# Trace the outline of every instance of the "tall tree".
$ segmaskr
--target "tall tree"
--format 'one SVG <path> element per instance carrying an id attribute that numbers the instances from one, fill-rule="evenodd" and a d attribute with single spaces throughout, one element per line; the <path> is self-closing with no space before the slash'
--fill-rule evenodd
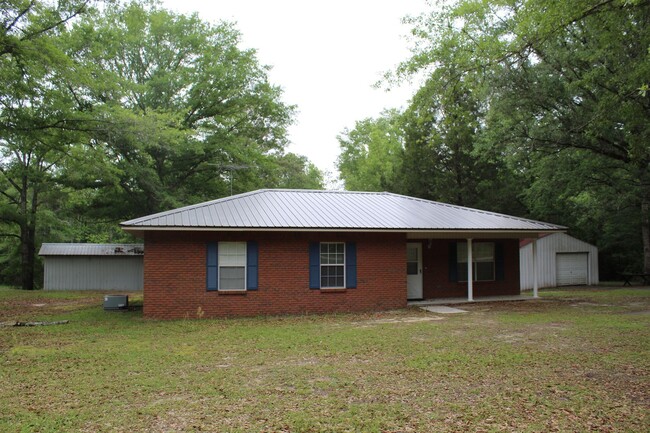
<path id="1" fill-rule="evenodd" d="M 483 121 L 485 106 L 478 98 L 472 83 L 461 75 L 449 80 L 442 79 L 453 74 L 447 65 L 436 70 L 414 97 L 404 115 L 405 147 L 403 167 L 401 179 L 405 193 L 429 199 L 495 211 L 521 214 L 525 208 L 517 198 L 516 178 L 503 159 L 490 148 L 482 145 L 485 128 Z"/>
<path id="2" fill-rule="evenodd" d="M 0 12 L 0 196 L 0 216 L 4 248 L 13 249 L 12 245 L 7 239 L 17 239 L 20 261 L 20 283 L 24 289 L 34 289 L 34 275 L 37 217 L 42 193 L 48 189 L 56 166 L 66 155 L 77 134 L 79 118 L 72 108 L 72 95 L 61 83 L 67 82 L 74 75 L 69 60 L 54 41 L 64 28 L 68 24 L 87 9 L 89 1 L 72 1 L 60 2 L 55 5 L 42 1 L 13 0 L 2 2 Z"/>
<path id="3" fill-rule="evenodd" d="M 448 82 L 470 76 L 474 87 L 487 109 L 484 121 L 490 133 L 490 145 L 517 157 L 531 150 L 550 152 L 583 150 L 606 159 L 627 173 L 628 189 L 633 192 L 628 199 L 637 207 L 640 218 L 645 272 L 650 272 L 650 121 L 650 96 L 648 92 L 650 31 L 650 2 L 643 0 L 579 0 L 570 2 L 533 0 L 508 0 L 501 2 L 487 2 L 480 0 L 459 0 L 436 12 L 414 20 L 415 34 L 421 38 L 413 58 L 402 66 L 399 72 L 406 74 L 424 70 L 440 70 L 441 65 L 454 65 L 443 81 Z"/>
<path id="4" fill-rule="evenodd" d="M 249 170 L 237 172 L 239 181 L 256 180 L 259 186 L 271 181 L 287 142 L 286 129 L 292 118 L 293 108 L 281 102 L 281 88 L 269 84 L 265 67 L 260 65 L 253 50 L 243 50 L 238 47 L 240 35 L 231 24 L 221 23 L 214 25 L 202 21 L 195 15 L 180 15 L 159 8 L 156 2 L 131 3 L 88 15 L 69 32 L 68 47 L 70 55 L 78 62 L 97 66 L 92 75 L 93 84 L 78 94 L 96 103 L 106 103 L 105 115 L 110 121 L 104 130 L 98 131 L 91 146 L 102 145 L 108 159 L 115 161 L 114 189 L 103 187 L 97 191 L 97 205 L 106 205 L 120 195 L 122 204 L 113 208 L 113 212 L 121 217 L 144 214 L 229 193 L 229 181 L 233 166 L 245 166 Z"/>

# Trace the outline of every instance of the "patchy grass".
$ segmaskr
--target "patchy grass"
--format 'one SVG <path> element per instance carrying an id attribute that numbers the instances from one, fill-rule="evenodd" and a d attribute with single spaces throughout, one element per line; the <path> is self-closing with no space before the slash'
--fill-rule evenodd
<path id="1" fill-rule="evenodd" d="M 242 319 L 159 321 L 142 319 L 140 312 L 103 312 L 101 293 L 59 292 L 25 292 L 0 288 L 0 309 L 9 320 L 71 320 L 67 325 L 27 328 L 0 327 L 0 432 L 120 432 L 143 431 L 163 432 L 204 431 L 237 432 L 374 432 L 471 431 L 494 432 L 601 431 L 650 431 L 650 292 L 647 288 L 544 291 L 540 300 L 504 303 L 478 303 L 461 307 L 470 311 L 461 315 L 439 315 L 411 309 L 383 313 Z"/>

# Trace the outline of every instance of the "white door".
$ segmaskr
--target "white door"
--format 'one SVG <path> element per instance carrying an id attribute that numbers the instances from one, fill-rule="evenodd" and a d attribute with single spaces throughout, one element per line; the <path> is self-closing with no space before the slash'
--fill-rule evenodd
<path id="1" fill-rule="evenodd" d="M 407 299 L 423 299 L 422 282 L 422 247 L 420 243 L 407 243 Z"/>
<path id="2" fill-rule="evenodd" d="M 588 253 L 558 253 L 556 256 L 556 277 L 558 286 L 575 285 L 586 285 L 588 282 Z"/>

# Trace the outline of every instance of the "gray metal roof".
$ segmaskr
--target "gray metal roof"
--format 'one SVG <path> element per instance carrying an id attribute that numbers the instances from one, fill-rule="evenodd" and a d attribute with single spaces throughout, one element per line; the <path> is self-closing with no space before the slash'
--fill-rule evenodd
<path id="1" fill-rule="evenodd" d="M 39 256 L 142 256 L 144 253 L 144 244 L 101 244 L 79 243 L 43 243 L 39 252 Z"/>
<path id="2" fill-rule="evenodd" d="M 166 229 L 193 230 L 219 229 L 224 230 L 349 230 L 372 231 L 494 231 L 562 231 L 565 227 L 542 222 L 384 192 L 363 192 L 265 189 L 255 191 L 146 216 L 120 223 L 124 230 L 135 232 Z"/>

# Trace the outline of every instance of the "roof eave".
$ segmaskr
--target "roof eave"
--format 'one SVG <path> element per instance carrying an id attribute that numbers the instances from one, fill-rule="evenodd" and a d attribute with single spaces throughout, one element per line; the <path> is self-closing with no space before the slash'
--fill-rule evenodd
<path id="1" fill-rule="evenodd" d="M 560 226 L 546 228 L 530 229 L 515 228 L 509 229 L 498 228 L 482 229 L 465 228 L 461 229 L 434 229 L 430 228 L 416 229 L 394 228 L 331 228 L 318 227 L 314 228 L 296 227 L 186 227 L 164 226 L 121 226 L 123 230 L 137 237 L 144 237 L 144 232 L 177 231 L 186 232 L 190 231 L 201 232 L 336 232 L 359 233 L 405 233 L 409 239 L 436 237 L 449 238 L 451 234 L 460 237 L 471 237 L 475 235 L 481 237 L 502 237 L 515 238 L 536 237 L 542 234 L 564 232 L 568 231 L 566 227 Z"/>

